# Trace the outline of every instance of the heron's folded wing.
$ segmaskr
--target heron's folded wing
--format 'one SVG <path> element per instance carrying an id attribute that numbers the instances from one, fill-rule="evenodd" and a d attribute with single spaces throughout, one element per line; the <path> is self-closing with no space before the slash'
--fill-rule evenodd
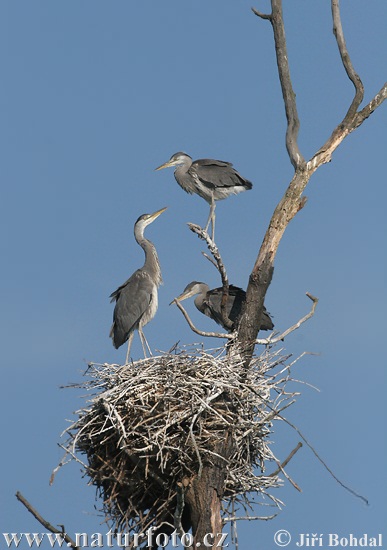
<path id="1" fill-rule="evenodd" d="M 113 323 L 111 335 L 117 348 L 127 340 L 131 331 L 138 328 L 138 324 L 151 302 L 153 285 L 148 275 L 141 270 L 137 270 L 132 276 L 111 295 L 112 301 L 116 299 L 116 303 L 113 316 Z"/>
<path id="2" fill-rule="evenodd" d="M 211 188 L 216 188 L 242 186 L 250 187 L 251 183 L 240 175 L 232 166 L 232 164 L 226 162 L 207 159 L 203 159 L 195 162 L 190 168 L 189 171 L 191 173 L 195 172 L 197 176 L 204 185 Z"/>

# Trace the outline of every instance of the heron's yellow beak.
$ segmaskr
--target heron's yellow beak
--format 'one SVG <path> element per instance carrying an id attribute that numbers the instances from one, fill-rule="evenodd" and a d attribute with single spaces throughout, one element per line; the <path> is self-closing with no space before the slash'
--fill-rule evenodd
<path id="1" fill-rule="evenodd" d="M 155 171 L 159 170 L 172 166 L 174 166 L 174 162 L 170 160 L 168 161 L 156 168 L 155 167 Z"/>
<path id="2" fill-rule="evenodd" d="M 150 217 L 152 221 L 153 221 L 163 213 L 168 207 L 165 207 L 153 213 Z"/>
<path id="3" fill-rule="evenodd" d="M 173 304 L 173 303 L 182 301 L 194 295 L 195 294 L 190 291 L 186 291 L 188 292 L 184 292 L 177 297 L 173 299 L 171 303 L 169 305 Z"/>

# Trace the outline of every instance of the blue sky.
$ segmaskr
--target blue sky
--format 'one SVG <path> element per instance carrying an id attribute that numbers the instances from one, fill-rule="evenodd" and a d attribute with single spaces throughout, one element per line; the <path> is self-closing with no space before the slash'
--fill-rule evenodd
<path id="1" fill-rule="evenodd" d="M 293 173 L 284 146 L 285 116 L 276 69 L 271 26 L 252 14 L 249 1 L 213 0 L 209 2 L 47 1 L 0 2 L 2 149 L 1 253 L 3 260 L 1 298 L 3 436 L 0 532 L 44 530 L 13 497 L 19 489 L 52 524 L 64 523 L 69 533 L 107 531 L 95 509 L 95 493 L 74 463 L 60 471 L 52 488 L 47 483 L 63 452 L 56 445 L 73 412 L 84 404 L 76 391 L 59 387 L 80 380 L 88 362 L 124 362 L 126 349 L 114 350 L 108 337 L 113 312 L 108 295 L 143 263 L 142 252 L 133 239 L 133 223 L 140 214 L 170 207 L 146 232 L 158 249 L 165 284 L 159 291 L 159 312 L 145 332 L 152 349 L 167 350 L 176 342 L 191 343 L 200 340 L 185 323 L 178 309 L 167 304 L 194 278 L 219 286 L 217 271 L 200 255 L 205 246 L 186 228 L 186 222 L 205 223 L 209 207 L 199 197 L 186 195 L 175 182 L 172 170 L 153 171 L 179 149 L 195 158 L 210 157 L 230 160 L 254 185 L 253 190 L 217 204 L 217 240 L 232 283 L 245 287 L 268 222 Z M 288 327 L 309 310 L 306 290 L 321 298 L 314 318 L 285 340 L 286 352 L 297 356 L 305 350 L 320 354 L 303 358 L 294 369 L 294 376 L 320 388 L 320 393 L 301 385 L 302 394 L 287 416 L 302 431 L 341 480 L 369 499 L 369 507 L 339 487 L 305 446 L 287 468 L 303 492 L 298 494 L 288 483 L 275 494 L 287 504 L 275 521 L 239 525 L 239 548 L 274 549 L 273 534 L 279 529 L 288 529 L 296 539 L 298 533 L 387 534 L 385 527 L 386 386 L 385 335 L 386 226 L 385 203 L 386 105 L 381 106 L 335 153 L 332 162 L 315 173 L 307 188 L 308 204 L 289 225 L 279 249 L 266 304 L 279 331 Z M 333 39 L 329 2 L 297 0 L 284 8 L 291 71 L 301 122 L 299 146 L 306 159 L 313 155 L 343 117 L 354 93 L 344 71 Z M 341 1 L 343 25 L 352 62 L 364 81 L 366 102 L 371 99 L 386 81 L 385 0 L 372 0 L 372 11 L 364 0 Z M 284 459 L 300 439 L 291 429 L 280 425 L 272 437 L 277 455 Z M 195 322 L 203 329 L 215 328 L 187 303 Z M 133 355 L 142 354 L 138 337 L 134 337 Z M 254 7 L 268 12 L 268 0 Z"/>

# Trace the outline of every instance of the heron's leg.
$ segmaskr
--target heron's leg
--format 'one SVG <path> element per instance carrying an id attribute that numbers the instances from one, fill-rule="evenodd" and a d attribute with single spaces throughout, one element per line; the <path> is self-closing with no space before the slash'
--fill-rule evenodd
<path id="1" fill-rule="evenodd" d="M 144 333 L 143 333 L 142 329 L 139 328 L 138 332 L 139 332 L 140 337 L 143 349 L 145 359 L 147 356 L 145 345 L 146 345 L 147 348 L 150 355 L 151 356 L 153 356 L 152 352 L 146 338 Z"/>
<path id="2" fill-rule="evenodd" d="M 214 198 L 212 197 L 210 205 L 210 211 L 208 219 L 204 230 L 207 232 L 210 224 L 211 222 L 212 234 L 212 240 L 214 240 L 215 232 L 215 208 L 216 204 Z"/>
<path id="3" fill-rule="evenodd" d="M 126 358 L 126 364 L 130 363 L 129 362 L 130 356 L 130 350 L 134 334 L 134 331 L 132 331 L 129 335 L 128 342 L 128 346 Z"/>

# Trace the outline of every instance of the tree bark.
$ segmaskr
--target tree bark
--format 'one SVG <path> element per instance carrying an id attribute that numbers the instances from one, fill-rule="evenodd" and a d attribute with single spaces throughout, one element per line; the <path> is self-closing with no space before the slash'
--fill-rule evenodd
<path id="1" fill-rule="evenodd" d="M 185 496 L 186 504 L 189 508 L 192 531 L 194 539 L 193 547 L 197 548 L 199 544 L 202 548 L 207 534 L 207 543 L 211 544 L 210 548 L 216 549 L 221 536 L 223 527 L 223 522 L 221 518 L 221 503 L 224 492 L 224 485 L 227 461 L 232 451 L 232 447 L 230 434 L 225 434 L 225 439 L 222 445 L 219 445 L 213 449 L 220 457 L 214 457 L 212 463 L 204 464 L 200 477 L 196 476 L 191 482 Z"/>

